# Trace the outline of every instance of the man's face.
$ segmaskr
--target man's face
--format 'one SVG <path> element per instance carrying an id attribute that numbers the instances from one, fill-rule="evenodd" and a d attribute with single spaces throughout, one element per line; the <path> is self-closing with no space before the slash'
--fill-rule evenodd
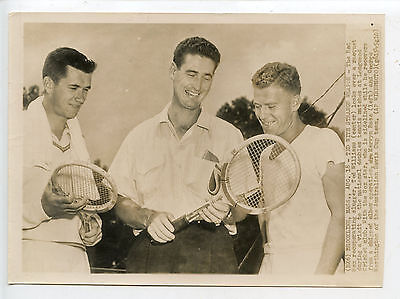
<path id="1" fill-rule="evenodd" d="M 295 95 L 276 85 L 272 85 L 261 89 L 254 86 L 254 105 L 255 113 L 262 126 L 265 133 L 285 137 L 292 126 L 293 122 L 293 113 L 297 113 L 298 105 L 298 96 Z"/>
<path id="2" fill-rule="evenodd" d="M 199 108 L 203 100 L 208 93 L 211 86 L 214 73 L 216 66 L 215 62 L 212 59 L 198 55 L 186 54 L 183 62 L 179 70 L 174 63 L 171 68 L 171 77 L 173 81 L 174 93 L 174 101 L 182 107 L 191 110 L 195 110 Z"/>
<path id="3" fill-rule="evenodd" d="M 51 109 L 54 114 L 67 119 L 71 119 L 75 117 L 79 111 L 81 106 L 85 101 L 89 90 L 91 87 L 91 79 L 92 75 L 79 70 L 70 66 L 67 66 L 66 76 L 62 78 L 56 83 L 52 82 L 52 88 L 48 92 L 51 99 Z"/>

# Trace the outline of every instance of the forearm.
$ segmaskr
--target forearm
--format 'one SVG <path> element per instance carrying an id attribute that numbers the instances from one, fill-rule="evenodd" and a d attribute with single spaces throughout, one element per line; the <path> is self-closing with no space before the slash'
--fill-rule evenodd
<path id="1" fill-rule="evenodd" d="M 316 270 L 316 274 L 334 274 L 339 263 L 344 254 L 344 220 L 345 216 L 344 211 L 344 200 L 345 196 L 344 191 L 344 163 L 335 164 L 330 161 L 327 164 L 327 169 L 322 179 L 326 201 L 331 214 L 330 221 L 327 230 L 319 263 Z"/>
<path id="2" fill-rule="evenodd" d="M 130 199 L 119 195 L 117 202 L 114 209 L 117 216 L 126 224 L 135 229 L 145 229 L 148 227 L 150 219 L 156 212 L 153 210 L 142 208 L 136 204 Z"/>
<path id="3" fill-rule="evenodd" d="M 320 258 L 318 265 L 316 269 L 316 274 L 334 274 L 340 261 L 344 254 L 344 217 L 339 217 L 331 216 L 324 242 Z"/>

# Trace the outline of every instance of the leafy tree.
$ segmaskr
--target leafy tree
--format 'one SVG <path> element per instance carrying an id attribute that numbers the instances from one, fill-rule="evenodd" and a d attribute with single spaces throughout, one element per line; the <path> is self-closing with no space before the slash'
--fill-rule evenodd
<path id="1" fill-rule="evenodd" d="M 232 101 L 232 104 L 225 103 L 222 107 L 218 110 L 216 115 L 221 118 L 232 124 L 236 127 L 241 131 L 244 138 L 246 139 L 259 134 L 262 134 L 263 132 L 262 128 L 253 110 L 252 104 L 246 97 L 240 97 Z"/>
<path id="2" fill-rule="evenodd" d="M 323 128 L 328 127 L 327 117 L 325 112 L 319 110 L 307 103 L 307 98 L 305 98 L 300 106 L 299 110 L 298 110 L 300 118 L 301 119 L 303 123 Z M 336 132 L 344 145 L 344 131 L 339 128 L 340 127 L 333 126 L 329 126 L 329 128 Z"/>
<path id="3" fill-rule="evenodd" d="M 27 87 L 23 87 L 23 110 L 26 110 L 29 104 L 34 100 L 40 95 L 40 90 L 38 85 L 33 85 L 29 87 L 28 92 L 26 88 Z"/>
<path id="4" fill-rule="evenodd" d="M 307 101 L 307 97 L 305 97 L 299 107 L 298 112 L 300 118 L 304 124 L 315 126 L 322 128 L 327 126 L 326 113 L 320 110 L 319 110 L 314 106 L 310 105 Z"/>

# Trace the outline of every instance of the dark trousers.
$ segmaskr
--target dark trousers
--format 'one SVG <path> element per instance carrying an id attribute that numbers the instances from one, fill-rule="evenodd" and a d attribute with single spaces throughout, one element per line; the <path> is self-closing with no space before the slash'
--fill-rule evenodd
<path id="1" fill-rule="evenodd" d="M 217 226 L 202 222 L 201 224 L 195 223 L 190 225 L 185 229 L 177 233 L 174 240 L 165 244 L 151 243 L 150 238 L 145 232 L 141 233 L 134 241 L 128 255 L 127 266 L 127 272 L 132 273 L 220 273 L 231 274 L 238 273 L 238 269 L 237 262 L 233 246 L 233 240 L 226 229 L 223 225 Z"/>

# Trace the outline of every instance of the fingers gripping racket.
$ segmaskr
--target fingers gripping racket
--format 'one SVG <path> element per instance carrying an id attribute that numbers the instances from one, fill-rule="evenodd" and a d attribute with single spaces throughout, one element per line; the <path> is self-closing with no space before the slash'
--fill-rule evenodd
<path id="1" fill-rule="evenodd" d="M 261 134 L 248 139 L 232 151 L 229 162 L 223 164 L 220 175 L 215 170 L 216 180 L 216 189 L 208 192 L 213 196 L 211 200 L 194 211 L 176 219 L 173 224 L 176 231 L 182 229 L 191 222 L 199 218 L 199 211 L 224 195 L 233 207 L 239 207 L 247 213 L 255 215 L 264 214 L 268 214 L 273 210 L 285 204 L 293 195 L 297 189 L 300 179 L 300 165 L 296 154 L 288 142 L 278 136 L 266 134 Z M 266 236 L 266 232 L 262 233 Z M 222 191 L 223 194 L 218 194 Z"/>
<path id="2" fill-rule="evenodd" d="M 107 212 L 114 206 L 117 200 L 117 189 L 115 184 L 109 174 L 99 167 L 91 163 L 80 161 L 62 165 L 55 169 L 51 178 L 51 182 L 55 193 L 69 196 L 74 199 L 85 199 L 87 200 L 82 212 L 78 212 L 84 226 L 86 232 L 90 231 L 90 214 Z"/>

